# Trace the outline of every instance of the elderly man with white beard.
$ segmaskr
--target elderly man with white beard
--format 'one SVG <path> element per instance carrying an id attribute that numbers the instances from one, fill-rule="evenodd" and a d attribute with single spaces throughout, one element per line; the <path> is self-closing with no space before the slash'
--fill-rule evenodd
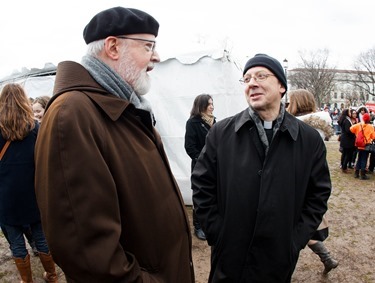
<path id="1" fill-rule="evenodd" d="M 88 46 L 88 51 L 81 64 L 69 61 L 61 62 L 58 66 L 53 96 L 47 107 L 36 145 L 36 191 L 47 241 L 54 259 L 64 272 L 68 282 L 169 282 L 194 283 L 194 275 L 191 250 L 191 236 L 188 219 L 180 192 L 172 173 L 159 135 L 154 127 L 155 122 L 150 105 L 142 96 L 148 92 L 150 85 L 148 73 L 160 59 L 155 47 L 159 24 L 152 16 L 138 9 L 116 7 L 101 12 L 94 16 L 84 29 L 83 36 Z"/>

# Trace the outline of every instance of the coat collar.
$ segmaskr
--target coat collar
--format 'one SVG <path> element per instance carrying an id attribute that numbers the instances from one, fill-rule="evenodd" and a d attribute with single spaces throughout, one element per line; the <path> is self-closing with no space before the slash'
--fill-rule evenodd
<path id="1" fill-rule="evenodd" d="M 65 61 L 58 64 L 53 94 L 53 96 L 50 100 L 46 108 L 46 110 L 57 97 L 68 91 L 76 91 L 83 92 L 114 121 L 118 119 L 124 111 L 127 108 L 142 112 L 144 110 L 135 109 L 135 107 L 127 101 L 117 97 L 109 93 L 96 82 L 82 65 L 72 61 Z"/>
<path id="2" fill-rule="evenodd" d="M 280 128 L 280 131 L 285 132 L 289 132 L 290 135 L 293 140 L 296 141 L 299 133 L 299 128 L 298 124 L 302 121 L 300 121 L 292 115 L 287 112 L 285 112 L 284 120 Z"/>
<path id="3" fill-rule="evenodd" d="M 198 123 L 202 122 L 203 120 L 201 117 L 195 116 L 190 118 L 191 122 Z"/>
<path id="4" fill-rule="evenodd" d="M 281 132 L 288 132 L 291 137 L 296 142 L 299 131 L 298 123 L 299 123 L 298 119 L 297 119 L 293 116 L 287 112 L 285 112 L 284 119 L 280 129 Z M 251 128 L 254 124 L 254 123 L 250 116 L 248 109 L 245 109 L 245 110 L 238 114 L 235 123 L 235 132 L 236 132 L 246 124 L 250 123 Z"/>

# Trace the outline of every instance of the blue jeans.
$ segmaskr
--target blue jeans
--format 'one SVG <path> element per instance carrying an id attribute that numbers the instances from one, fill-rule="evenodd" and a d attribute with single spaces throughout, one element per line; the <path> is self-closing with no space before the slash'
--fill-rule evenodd
<path id="1" fill-rule="evenodd" d="M 358 155 L 356 167 L 356 170 L 362 170 L 364 171 L 366 169 L 367 161 L 369 153 L 369 152 L 362 150 L 359 149 L 358 151 Z"/>
<path id="2" fill-rule="evenodd" d="M 10 245 L 10 249 L 12 253 L 13 257 L 20 258 L 24 259 L 28 253 L 25 242 L 24 233 L 24 226 L 20 225 L 21 226 L 16 226 L 4 224 L 0 225 L 5 229 L 7 235 L 7 239 Z M 33 239 L 35 241 L 35 245 L 38 251 L 48 254 L 49 250 L 42 227 L 41 222 L 38 222 L 30 225 L 31 230 Z"/>

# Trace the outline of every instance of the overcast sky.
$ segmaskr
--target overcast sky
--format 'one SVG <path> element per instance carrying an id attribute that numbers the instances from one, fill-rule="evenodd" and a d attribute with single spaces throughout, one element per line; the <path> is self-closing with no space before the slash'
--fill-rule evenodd
<path id="1" fill-rule="evenodd" d="M 109 0 L 93 0 L 89 1 L 77 0 L 54 1 L 38 0 L 3 0 L 0 4 L 0 79 L 22 68 L 42 68 L 47 61 L 56 64 L 64 60 L 80 61 L 86 50 L 86 46 L 82 37 L 83 28 L 97 12 L 115 6 L 123 6 L 141 9 L 153 15 L 160 23 L 157 49 L 162 59 L 191 51 L 210 49 L 228 49 L 239 64 L 244 65 L 246 56 L 252 56 L 257 53 L 266 53 L 282 61 L 287 58 L 289 62 L 289 68 L 294 68 L 299 60 L 299 51 L 307 51 L 327 48 L 330 52 L 330 64 L 338 68 L 351 68 L 354 60 L 360 53 L 375 47 L 374 33 L 375 23 L 375 0 L 369 0 L 245 0 L 233 1 L 211 0 L 189 0 L 185 1 L 173 0 L 125 0 L 121 1 Z"/>

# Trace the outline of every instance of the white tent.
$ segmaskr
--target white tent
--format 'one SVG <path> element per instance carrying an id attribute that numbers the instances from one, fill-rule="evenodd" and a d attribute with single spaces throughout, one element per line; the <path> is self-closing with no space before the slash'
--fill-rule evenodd
<path id="1" fill-rule="evenodd" d="M 190 113 L 195 97 L 200 94 L 205 93 L 210 94 L 213 98 L 215 108 L 214 113 L 215 117 L 219 120 L 235 114 L 246 108 L 247 104 L 244 94 L 243 87 L 238 83 L 243 73 L 226 51 L 214 51 L 210 52 L 198 52 L 167 59 L 156 65 L 154 70 L 149 74 L 152 78 L 152 90 L 145 96 L 151 103 L 156 119 L 156 127 L 160 133 L 175 177 L 177 181 L 186 204 L 192 204 L 191 198 L 192 194 L 190 186 L 191 160 L 185 151 L 184 146 L 185 125 Z"/>
<path id="2" fill-rule="evenodd" d="M 191 161 L 184 148 L 185 125 L 195 98 L 199 94 L 205 93 L 210 94 L 213 98 L 215 108 L 214 114 L 218 120 L 231 116 L 246 108 L 247 104 L 244 95 L 243 88 L 238 81 L 242 75 L 241 70 L 226 51 L 202 51 L 169 58 L 155 65 L 155 69 L 150 74 L 152 81 L 151 91 L 145 96 L 151 103 L 156 119 L 156 126 L 163 140 L 164 146 L 174 175 L 177 181 L 186 204 L 192 204 L 191 198 L 192 194 L 190 186 L 190 168 Z M 54 79 L 54 72 L 47 73 L 41 69 L 39 73 L 34 70 L 31 75 L 23 74 L 21 76 L 0 80 L 0 86 L 8 82 L 17 82 L 22 84 L 30 97 L 45 95 L 52 95 Z"/>
<path id="3" fill-rule="evenodd" d="M 4 78 L 0 79 L 0 91 L 4 85 L 8 83 L 18 83 L 22 85 L 26 91 L 27 95 L 32 98 L 39 96 L 52 96 L 56 70 L 56 66 L 48 62 L 43 69 L 38 69 L 34 68 L 30 70 L 26 68 L 23 68 L 22 72 L 14 73 L 11 75 Z"/>

